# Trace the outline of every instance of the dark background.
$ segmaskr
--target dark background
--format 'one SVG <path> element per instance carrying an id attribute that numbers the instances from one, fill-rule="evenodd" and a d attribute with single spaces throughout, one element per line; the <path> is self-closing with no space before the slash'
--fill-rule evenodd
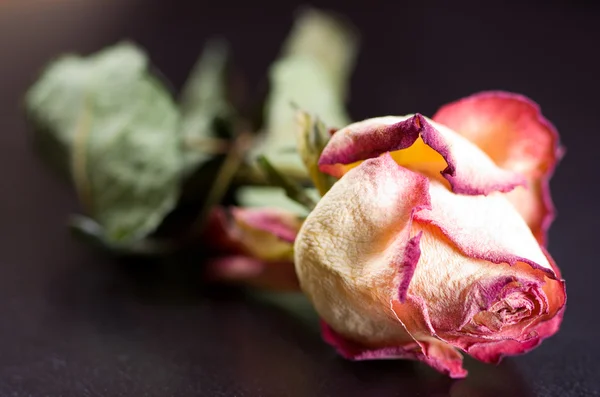
<path id="1" fill-rule="evenodd" d="M 522 93 L 536 100 L 561 133 L 567 154 L 553 178 L 552 188 L 559 215 L 550 233 L 550 250 L 567 279 L 568 307 L 561 331 L 530 354 L 505 360 L 498 368 L 467 360 L 468 379 L 452 381 L 418 364 L 399 362 L 350 363 L 339 359 L 314 330 L 307 329 L 279 309 L 234 295 L 195 294 L 175 282 L 176 277 L 139 270 L 125 271 L 72 239 L 63 225 L 67 215 L 78 210 L 73 193 L 46 170 L 31 151 L 20 102 L 23 92 L 50 58 L 65 51 L 93 52 L 122 38 L 130 38 L 147 48 L 153 63 L 179 89 L 209 35 L 223 35 L 232 45 L 237 63 L 256 88 L 264 83 L 265 73 L 290 25 L 296 5 L 284 2 L 84 0 L 78 1 L 0 1 L 0 396 L 540 396 L 600 396 L 600 326 L 597 294 L 600 269 L 597 259 L 600 219 L 598 206 L 599 82 L 600 6 L 576 1 L 525 3 L 517 1 L 476 2 L 416 1 L 412 2 L 340 1 L 319 2 L 314 5 L 347 14 L 362 32 L 363 44 L 353 81 L 350 109 L 354 118 L 415 112 L 431 115 L 444 103 L 481 90 L 502 89 Z"/>

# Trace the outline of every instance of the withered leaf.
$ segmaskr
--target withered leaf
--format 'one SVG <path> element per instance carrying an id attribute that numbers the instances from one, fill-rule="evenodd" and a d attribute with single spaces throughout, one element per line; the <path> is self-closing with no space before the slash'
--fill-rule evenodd
<path id="1" fill-rule="evenodd" d="M 176 203 L 181 176 L 181 141 L 179 131 L 179 112 L 170 94 L 160 81 L 149 72 L 148 57 L 132 43 L 123 42 L 87 57 L 72 55 L 63 56 L 50 64 L 26 95 L 26 105 L 29 116 L 36 126 L 36 137 L 43 155 L 71 178 L 86 214 L 104 230 L 102 234 L 108 242 L 123 244 L 140 240 L 153 231 Z"/>

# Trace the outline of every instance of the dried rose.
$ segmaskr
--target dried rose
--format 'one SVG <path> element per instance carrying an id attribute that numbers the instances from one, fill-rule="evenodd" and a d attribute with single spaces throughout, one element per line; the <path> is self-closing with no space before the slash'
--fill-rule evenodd
<path id="1" fill-rule="evenodd" d="M 335 133 L 320 157 L 320 170 L 341 178 L 321 200 L 302 226 L 295 243 L 295 265 L 300 284 L 322 318 L 324 338 L 345 357 L 358 360 L 367 359 L 402 358 L 420 360 L 453 377 L 466 377 L 459 349 L 485 362 L 498 362 L 502 356 L 526 352 L 559 329 L 566 298 L 563 281 L 552 259 L 535 238 L 543 239 L 543 227 L 548 226 L 552 207 L 548 197 L 547 178 L 559 154 L 556 133 L 529 100 L 512 94 L 486 93 L 444 107 L 435 118 L 453 126 L 457 131 L 419 115 L 377 118 L 349 125 Z"/>

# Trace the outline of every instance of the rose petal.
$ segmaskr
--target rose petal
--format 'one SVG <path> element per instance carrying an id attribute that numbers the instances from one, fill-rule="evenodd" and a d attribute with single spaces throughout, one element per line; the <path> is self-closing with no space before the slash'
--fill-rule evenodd
<path id="1" fill-rule="evenodd" d="M 526 220 L 538 240 L 545 241 L 545 235 L 554 215 L 554 209 L 550 196 L 548 181 L 556 164 L 563 152 L 559 143 L 558 133 L 552 124 L 542 116 L 539 106 L 529 99 L 521 95 L 497 91 L 491 91 L 473 95 L 444 106 L 434 115 L 433 120 L 451 128 L 482 149 L 496 164 L 504 169 L 521 173 L 527 177 L 529 189 L 518 188 L 509 194 L 509 198 Z"/>
<path id="2" fill-rule="evenodd" d="M 497 344 L 496 352 L 505 345 L 505 354 L 512 354 L 513 348 L 530 349 L 534 347 L 532 340 L 539 325 L 553 318 L 565 304 L 564 282 L 558 279 L 560 275 L 552 260 L 539 245 L 518 213 L 501 194 L 493 194 L 487 197 L 454 195 L 437 182 L 432 182 L 430 186 L 431 208 L 417 212 L 414 217 L 413 233 L 421 232 L 421 256 L 409 288 L 407 304 L 394 306 L 396 312 L 409 331 L 433 328 L 432 334 L 471 353 L 471 346 L 477 345 L 474 351 L 482 350 L 485 343 Z M 525 293 L 532 288 L 536 291 L 532 296 L 532 305 L 537 304 L 542 311 L 516 324 L 509 324 L 502 330 L 487 335 L 468 335 L 463 328 L 478 312 L 488 310 L 494 301 L 519 288 Z M 410 324 L 405 317 L 426 316 L 414 325 Z M 418 308 L 414 307 L 414 297 L 420 298 L 422 303 Z"/>
<path id="3" fill-rule="evenodd" d="M 544 289 L 554 288 L 561 284 L 556 280 L 559 276 L 554 271 L 554 267 L 546 253 L 539 245 L 518 213 L 501 194 L 493 194 L 486 197 L 478 196 L 454 195 L 437 182 L 432 182 L 429 189 L 432 207 L 415 213 L 414 232 L 423 231 L 421 240 L 422 254 L 408 294 L 416 294 L 427 300 L 432 318 L 446 320 L 447 324 L 434 324 L 436 329 L 458 330 L 466 323 L 457 323 L 461 315 L 475 315 L 464 307 L 467 297 L 462 295 L 462 291 L 472 291 L 474 287 L 491 291 L 496 289 L 484 285 L 495 285 L 499 282 L 507 283 L 513 279 L 524 285 L 545 283 Z M 554 290 L 545 291 L 554 314 L 564 303 L 564 293 Z M 454 315 L 448 312 L 448 306 L 457 308 Z M 491 300 L 481 301 L 477 305 L 490 305 Z M 525 264 L 541 272 L 528 271 Z M 440 293 L 445 296 L 445 300 L 439 300 Z M 499 264 L 507 263 L 511 268 Z"/>
<path id="4" fill-rule="evenodd" d="M 411 235 L 411 225 L 414 214 L 429 206 L 428 179 L 400 166 L 387 154 L 380 157 L 368 160 L 348 173 L 332 187 L 307 218 L 298 236 L 295 248 L 295 259 L 296 269 L 304 291 L 322 317 L 341 335 L 352 340 L 359 340 L 366 346 L 402 346 L 414 340 L 403 329 L 390 307 L 390 301 L 402 299 L 413 273 L 419 255 L 417 234 Z"/>
<path id="5" fill-rule="evenodd" d="M 466 376 L 467 372 L 462 367 L 462 357 L 458 351 L 452 346 L 436 336 L 436 331 L 433 327 L 426 302 L 420 296 L 412 294 L 407 294 L 407 299 L 403 303 L 397 300 L 391 301 L 391 308 L 398 320 L 416 343 L 420 346 L 423 356 L 416 359 L 427 363 L 440 372 L 447 373 L 452 377 L 457 378 Z"/>
<path id="6" fill-rule="evenodd" d="M 494 363 L 498 362 L 505 356 L 524 353 L 538 346 L 544 339 L 553 335 L 558 331 L 564 312 L 566 297 L 564 287 L 564 281 L 551 280 L 547 278 L 543 289 L 548 299 L 549 305 L 545 314 L 532 316 L 531 318 L 488 334 L 474 334 L 465 329 L 454 332 L 440 332 L 438 336 L 455 346 L 462 349 L 479 360 Z"/>
<path id="7" fill-rule="evenodd" d="M 425 351 L 422 346 L 414 341 L 407 342 L 404 346 L 400 346 L 377 348 L 368 348 L 345 338 L 335 331 L 329 325 L 322 321 L 321 326 L 322 333 L 324 340 L 334 347 L 341 356 L 347 359 L 358 361 L 364 360 L 405 359 L 420 361 L 425 363 L 440 372 L 448 375 L 453 378 L 466 378 L 467 372 L 462 366 L 462 356 L 453 348 L 444 343 L 433 338 L 428 343 L 424 343 Z"/>
<path id="8" fill-rule="evenodd" d="M 375 118 L 351 124 L 335 133 L 325 148 L 319 161 L 320 170 L 338 178 L 353 167 L 357 162 L 378 156 L 383 153 L 400 151 L 394 156 L 400 164 L 410 169 L 428 173 L 432 171 L 440 172 L 449 183 L 455 193 L 472 194 L 487 194 L 495 191 L 508 192 L 517 186 L 526 183 L 522 175 L 498 168 L 488 156 L 467 140 L 445 126 L 437 124 L 419 114 L 412 116 Z"/>
<path id="9" fill-rule="evenodd" d="M 545 272 L 533 269 L 530 265 L 519 261 L 512 266 L 505 263 L 498 264 L 464 255 L 435 225 L 423 223 L 415 219 L 425 210 L 415 214 L 413 233 L 421 232 L 421 256 L 411 282 L 405 303 L 395 302 L 393 309 L 408 331 L 417 341 L 432 335 L 471 354 L 471 346 L 478 345 L 475 351 L 490 343 L 496 346 L 495 351 L 500 352 L 503 346 L 508 347 L 504 354 L 512 354 L 514 346 L 530 349 L 538 345 L 529 343 L 536 335 L 536 327 L 554 317 L 565 306 L 564 282 L 548 278 Z M 510 324 L 505 329 L 485 335 L 471 334 L 464 327 L 476 313 L 486 310 L 496 301 L 506 295 L 503 286 L 510 286 L 515 291 L 515 280 L 525 290 L 537 286 L 539 292 L 543 291 L 545 308 L 542 315 L 536 315 L 517 324 Z M 520 343 L 500 344 L 511 340 Z"/>
<path id="10" fill-rule="evenodd" d="M 470 196 L 453 194 L 438 183 L 432 182 L 430 188 L 432 207 L 415 215 L 417 221 L 434 225 L 465 255 L 472 258 L 481 259 L 495 263 L 507 263 L 512 265 L 518 261 L 527 263 L 534 268 L 546 272 L 549 277 L 556 278 L 551 266 L 542 250 L 524 220 L 506 198 L 500 194 L 492 194 L 486 197 L 482 196 Z"/>
<path id="11" fill-rule="evenodd" d="M 293 243 L 302 224 L 300 218 L 294 214 L 277 209 L 261 208 L 241 208 L 237 207 L 231 209 L 232 216 L 238 224 L 243 225 L 258 230 L 270 233 L 282 240 Z"/>

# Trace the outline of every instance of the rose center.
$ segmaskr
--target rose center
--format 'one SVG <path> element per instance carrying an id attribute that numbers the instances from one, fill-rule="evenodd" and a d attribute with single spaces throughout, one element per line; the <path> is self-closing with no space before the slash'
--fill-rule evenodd
<path id="1" fill-rule="evenodd" d="M 532 317 L 541 311 L 540 302 L 532 291 L 524 292 L 520 291 L 511 293 L 492 305 L 489 309 L 480 312 L 473 316 L 473 323 L 479 326 L 482 326 L 493 332 L 497 332 L 508 326 L 516 324 Z"/>
<path id="2" fill-rule="evenodd" d="M 521 320 L 530 316 L 532 311 L 532 307 L 531 301 L 524 302 L 523 306 L 513 307 L 508 302 L 502 301 L 498 308 L 493 307 L 491 311 L 502 321 L 502 324 L 507 325 L 515 324 Z"/>

